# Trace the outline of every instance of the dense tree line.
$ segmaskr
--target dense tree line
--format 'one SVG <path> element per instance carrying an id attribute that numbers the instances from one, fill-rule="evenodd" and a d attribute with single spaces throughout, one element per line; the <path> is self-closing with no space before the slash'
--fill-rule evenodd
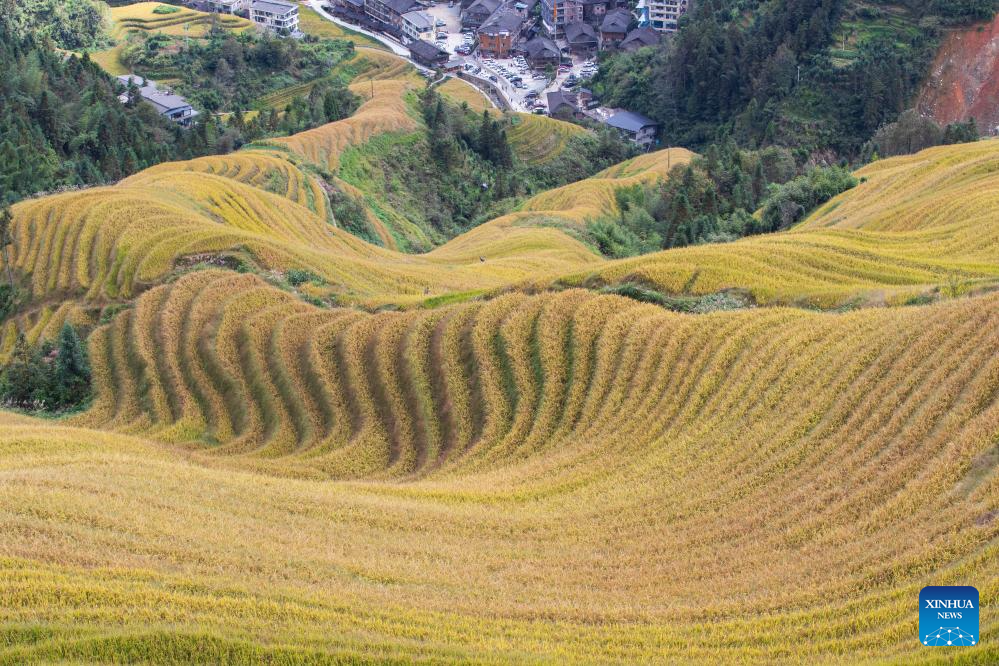
<path id="1" fill-rule="evenodd" d="M 838 167 L 799 167 L 789 149 L 772 147 L 759 151 L 740 151 L 732 140 L 709 146 L 704 155 L 673 169 L 669 178 L 655 183 L 637 184 L 616 192 L 618 215 L 589 221 L 587 235 L 605 255 L 619 257 L 707 242 L 726 242 L 748 235 L 779 231 L 792 226 L 825 201 L 857 184 L 846 169 Z"/>
<path id="2" fill-rule="evenodd" d="M 348 117 L 356 110 L 360 103 L 360 99 L 338 80 L 323 80 L 312 87 L 307 95 L 294 97 L 280 113 L 275 107 L 255 114 L 249 122 L 241 109 L 237 109 L 228 119 L 228 126 L 237 136 L 235 147 L 243 143 L 271 136 L 282 136 L 296 133 Z"/>
<path id="3" fill-rule="evenodd" d="M 855 159 L 873 134 L 909 106 L 939 42 L 941 24 L 990 17 L 999 4 L 996 0 L 925 2 L 895 0 L 891 5 L 903 7 L 915 28 L 885 35 L 875 29 L 864 35 L 847 34 L 842 22 L 846 16 L 863 24 L 864 12 L 876 13 L 869 20 L 887 21 L 885 10 L 849 0 L 787 0 L 779 3 L 753 0 L 699 0 L 692 8 L 675 37 L 658 47 L 609 57 L 593 85 L 609 104 L 635 109 L 661 122 L 670 142 L 700 149 L 722 136 L 731 136 L 747 147 L 778 145 L 798 147 L 808 152 L 833 152 L 842 158 Z M 833 57 L 847 36 L 856 41 L 854 57 Z"/>
<path id="4" fill-rule="evenodd" d="M 52 40 L 59 48 L 70 50 L 98 48 L 108 45 L 109 10 L 101 0 L 0 0 L 0 21 L 17 36 L 34 35 Z"/>
<path id="5" fill-rule="evenodd" d="M 941 126 L 932 119 L 921 115 L 913 110 L 907 110 L 900 115 L 897 121 L 887 124 L 879 129 L 863 151 L 864 160 L 910 154 L 935 146 L 969 142 L 977 140 L 979 136 L 974 118 L 966 122 Z"/>
<path id="6" fill-rule="evenodd" d="M 119 82 L 105 73 L 85 54 L 81 57 L 60 55 L 49 43 L 34 36 L 16 37 L 0 24 L 0 203 L 11 202 L 35 193 L 60 188 L 112 182 L 156 163 L 206 152 L 215 138 L 212 132 L 186 133 L 162 117 L 148 104 L 123 105 L 117 98 L 122 89 Z"/>
<path id="7" fill-rule="evenodd" d="M 269 34 L 242 33 L 236 34 L 214 26 L 206 39 L 189 40 L 162 34 L 132 34 L 122 52 L 121 59 L 133 73 L 155 80 L 159 78 L 177 79 L 176 90 L 200 108 L 209 112 L 230 112 L 260 108 L 261 98 L 271 93 L 300 84 L 327 78 L 332 68 L 353 54 L 353 43 L 342 40 L 299 40 L 279 38 Z"/>
<path id="8" fill-rule="evenodd" d="M 369 189 L 380 189 L 393 206 L 427 229 L 433 243 L 443 242 L 489 219 L 508 212 L 526 196 L 584 178 L 634 155 L 634 148 L 611 131 L 573 137 L 564 151 L 544 164 L 530 165 L 517 160 L 507 135 L 512 123 L 519 119 L 487 113 L 475 113 L 465 104 L 458 105 L 448 102 L 431 86 L 419 93 L 417 106 L 427 130 L 406 138 L 377 137 L 358 151 L 364 153 L 364 174 L 355 177 L 378 179 L 378 183 L 368 185 Z M 431 247 L 412 247 L 413 251 L 429 251 Z M 359 233 L 363 237 L 373 240 L 371 233 Z M 342 163 L 354 161 L 352 155 L 343 159 Z"/>
<path id="9" fill-rule="evenodd" d="M 36 411 L 58 412 L 80 407 L 89 399 L 91 392 L 91 369 L 85 345 L 73 327 L 67 323 L 62 328 L 57 342 L 45 341 L 34 347 L 28 344 L 23 334 L 19 334 L 8 362 L 0 372 L 0 405 L 6 408 L 15 408 Z"/>

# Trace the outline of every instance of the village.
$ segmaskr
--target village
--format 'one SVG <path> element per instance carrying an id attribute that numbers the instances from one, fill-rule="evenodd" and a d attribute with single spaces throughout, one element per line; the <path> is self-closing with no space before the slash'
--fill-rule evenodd
<path id="1" fill-rule="evenodd" d="M 680 18 L 688 11 L 689 0 L 589 0 L 451 0 L 436 3 L 429 0 L 310 0 L 307 4 L 326 19 L 374 37 L 417 65 L 429 78 L 440 74 L 458 76 L 481 90 L 500 109 L 608 125 L 647 151 L 659 144 L 657 123 L 640 114 L 624 109 L 604 107 L 588 86 L 588 81 L 599 72 L 598 58 L 601 52 L 631 51 L 658 44 L 665 36 L 677 30 Z M 260 27 L 289 37 L 304 37 L 299 25 L 299 4 L 282 0 L 190 0 L 189 5 L 205 11 L 246 16 Z"/>
<path id="2" fill-rule="evenodd" d="M 603 107 L 586 84 L 598 72 L 597 53 L 608 51 L 632 51 L 657 44 L 666 34 L 676 31 L 680 17 L 688 10 L 688 0 L 641 0 L 632 8 L 630 0 L 465 0 L 434 3 L 424 0 L 334 0 L 319 8 L 334 20 L 388 36 L 405 46 L 412 61 L 428 70 L 450 72 L 481 88 L 500 108 L 580 121 L 588 120 L 612 127 L 647 151 L 657 144 L 657 124 L 638 113 Z"/>

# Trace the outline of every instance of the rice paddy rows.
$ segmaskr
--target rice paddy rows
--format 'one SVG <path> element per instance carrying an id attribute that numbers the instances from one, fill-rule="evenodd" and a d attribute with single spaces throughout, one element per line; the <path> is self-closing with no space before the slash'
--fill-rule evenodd
<path id="1" fill-rule="evenodd" d="M 517 112 L 514 117 L 514 123 L 508 134 L 511 146 L 519 158 L 531 164 L 541 164 L 555 158 L 564 151 L 570 138 L 587 132 L 581 126 L 545 116 Z"/>
<path id="2" fill-rule="evenodd" d="M 151 290 L 91 339 L 94 358 L 115 358 L 94 409 L 76 422 L 183 445 L 181 450 L 119 434 L 10 421 L 0 435 L 0 520 L 4 605 L 0 623 L 9 628 L 44 619 L 50 640 L 8 640 L 0 656 L 77 655 L 127 648 L 147 659 L 175 649 L 193 632 L 205 647 L 249 661 L 261 652 L 408 659 L 525 661 L 557 657 L 564 660 L 742 662 L 930 659 L 915 639 L 914 599 L 924 584 L 976 584 L 982 592 L 983 641 L 968 660 L 995 659 L 999 486 L 994 457 L 999 421 L 999 297 L 989 296 L 923 307 L 864 310 L 839 316 L 778 308 L 695 317 L 585 291 L 501 298 L 429 311 L 377 314 L 315 310 L 249 276 L 209 270 Z M 312 477 L 356 479 L 331 485 Z"/>
<path id="3" fill-rule="evenodd" d="M 213 19 L 212 15 L 180 6 L 176 12 L 165 14 L 157 14 L 153 11 L 164 4 L 157 2 L 141 2 L 134 4 L 112 8 L 111 13 L 114 34 L 119 37 L 131 30 L 137 30 L 177 35 L 200 36 L 205 32 Z M 252 24 L 249 20 L 232 15 L 220 14 L 214 18 L 224 28 L 232 30 L 252 29 Z M 196 34 L 190 34 L 194 27 Z"/>
<path id="4" fill-rule="evenodd" d="M 352 117 L 288 137 L 273 139 L 267 143 L 277 146 L 283 146 L 313 163 L 334 172 L 339 164 L 339 156 L 347 147 L 360 144 L 375 135 L 390 132 L 415 130 L 418 123 L 409 115 L 403 94 L 412 87 L 409 82 L 392 78 L 394 71 L 387 71 L 388 80 L 379 78 L 378 70 L 374 68 L 371 80 L 351 84 L 350 89 L 367 99 Z"/>

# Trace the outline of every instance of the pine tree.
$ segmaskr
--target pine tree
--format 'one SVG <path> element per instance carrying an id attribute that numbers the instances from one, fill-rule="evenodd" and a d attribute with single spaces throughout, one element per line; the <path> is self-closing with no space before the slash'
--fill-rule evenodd
<path id="1" fill-rule="evenodd" d="M 84 401 L 89 393 L 91 370 L 86 350 L 75 330 L 70 324 L 66 323 L 60 331 L 57 356 L 54 365 L 53 384 L 50 388 L 49 393 L 52 401 L 57 408 L 67 407 L 79 404 Z"/>
<path id="2" fill-rule="evenodd" d="M 12 267 L 9 252 L 9 246 L 12 242 L 12 237 L 11 232 L 13 221 L 12 213 L 9 207 L 5 207 L 0 213 L 0 248 L 2 248 L 3 259 L 10 288 L 12 294 L 15 289 Z"/>

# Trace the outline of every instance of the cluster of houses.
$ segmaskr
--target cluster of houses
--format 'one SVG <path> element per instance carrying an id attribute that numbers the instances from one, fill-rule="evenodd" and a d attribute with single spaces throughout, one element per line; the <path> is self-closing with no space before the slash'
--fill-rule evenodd
<path id="1" fill-rule="evenodd" d="M 462 30 L 474 32 L 480 54 L 501 59 L 522 54 L 535 69 L 558 63 L 561 53 L 588 57 L 600 50 L 614 49 L 631 50 L 656 44 L 662 33 L 676 31 L 680 17 L 687 11 L 689 0 L 640 0 L 637 11 L 631 11 L 629 0 L 452 0 L 459 3 Z M 383 32 L 409 45 L 421 40 L 432 46 L 439 29 L 437 22 L 424 9 L 433 4 L 431 0 L 331 0 L 330 12 L 370 29 Z M 413 58 L 429 67 L 448 59 L 424 46 L 418 48 Z"/>

